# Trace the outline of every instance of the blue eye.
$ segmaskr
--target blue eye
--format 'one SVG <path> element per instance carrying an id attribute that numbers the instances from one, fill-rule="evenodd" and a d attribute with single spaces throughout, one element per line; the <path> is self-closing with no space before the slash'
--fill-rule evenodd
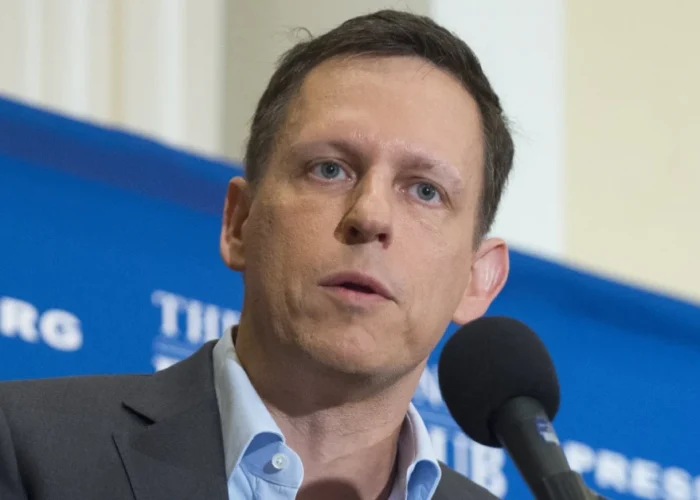
<path id="1" fill-rule="evenodd" d="M 326 180 L 343 179 L 348 178 L 346 173 L 339 163 L 332 161 L 325 161 L 315 165 L 312 170 L 313 174 L 318 177 Z"/>
<path id="2" fill-rule="evenodd" d="M 415 191 L 415 194 L 421 201 L 429 203 L 439 203 L 441 199 L 440 195 L 436 188 L 432 184 L 424 182 L 414 184 L 411 188 L 411 192 Z"/>

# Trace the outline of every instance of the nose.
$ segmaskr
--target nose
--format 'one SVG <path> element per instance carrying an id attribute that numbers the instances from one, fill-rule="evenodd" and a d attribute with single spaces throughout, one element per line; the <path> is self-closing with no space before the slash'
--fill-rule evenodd
<path id="1" fill-rule="evenodd" d="M 350 208 L 346 213 L 339 227 L 339 236 L 343 242 L 350 245 L 368 243 L 376 241 L 386 248 L 391 243 L 393 232 L 393 221 L 392 191 L 390 187 L 384 185 L 388 183 L 377 176 L 368 175 L 358 182 L 350 193 Z"/>

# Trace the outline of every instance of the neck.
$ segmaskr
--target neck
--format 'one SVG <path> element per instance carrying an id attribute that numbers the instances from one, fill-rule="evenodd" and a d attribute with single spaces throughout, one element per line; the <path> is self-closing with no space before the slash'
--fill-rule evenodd
<path id="1" fill-rule="evenodd" d="M 383 377 L 361 376 L 335 372 L 326 367 L 317 366 L 288 347 L 265 342 L 242 322 L 235 338 L 237 354 L 253 385 L 282 431 L 290 447 L 298 453 L 304 465 L 304 483 L 297 498 L 331 498 L 374 499 L 387 498 L 393 484 L 399 436 L 422 366 L 402 377 L 390 381 Z"/>

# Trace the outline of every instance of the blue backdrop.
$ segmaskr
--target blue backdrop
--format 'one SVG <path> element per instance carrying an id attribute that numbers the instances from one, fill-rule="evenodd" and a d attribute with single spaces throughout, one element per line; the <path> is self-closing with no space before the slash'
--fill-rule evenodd
<path id="1" fill-rule="evenodd" d="M 241 171 L 230 165 L 186 154 L 138 137 L 81 123 L 0 99 L 0 379 L 99 373 L 151 372 L 178 361 L 237 321 L 242 298 L 242 280 L 223 265 L 217 252 L 220 216 L 227 180 Z M 700 500 L 700 308 L 592 276 L 513 251 L 511 278 L 489 313 L 512 315 L 531 325 L 539 333 L 552 353 L 562 384 L 562 408 L 555 424 L 572 465 L 583 473 L 587 483 L 610 498 Z M 475 445 L 456 429 L 440 398 L 434 369 L 441 345 L 435 351 L 414 400 L 429 426 L 436 449 L 451 466 L 505 498 L 531 498 L 503 451 Z"/>

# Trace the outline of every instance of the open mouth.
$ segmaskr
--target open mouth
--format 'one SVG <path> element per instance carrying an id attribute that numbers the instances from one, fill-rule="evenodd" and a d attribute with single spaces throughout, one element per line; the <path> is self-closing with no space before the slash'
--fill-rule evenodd
<path id="1" fill-rule="evenodd" d="M 390 289 L 379 280 L 368 274 L 354 271 L 347 271 L 345 272 L 340 272 L 322 279 L 319 284 L 335 292 L 345 299 L 352 301 L 360 301 L 363 303 L 368 300 L 372 301 L 385 300 L 394 300 Z"/>
<path id="2" fill-rule="evenodd" d="M 365 285 L 349 282 L 344 282 L 336 286 L 338 286 L 352 291 L 369 294 L 377 294 L 371 287 Z"/>

